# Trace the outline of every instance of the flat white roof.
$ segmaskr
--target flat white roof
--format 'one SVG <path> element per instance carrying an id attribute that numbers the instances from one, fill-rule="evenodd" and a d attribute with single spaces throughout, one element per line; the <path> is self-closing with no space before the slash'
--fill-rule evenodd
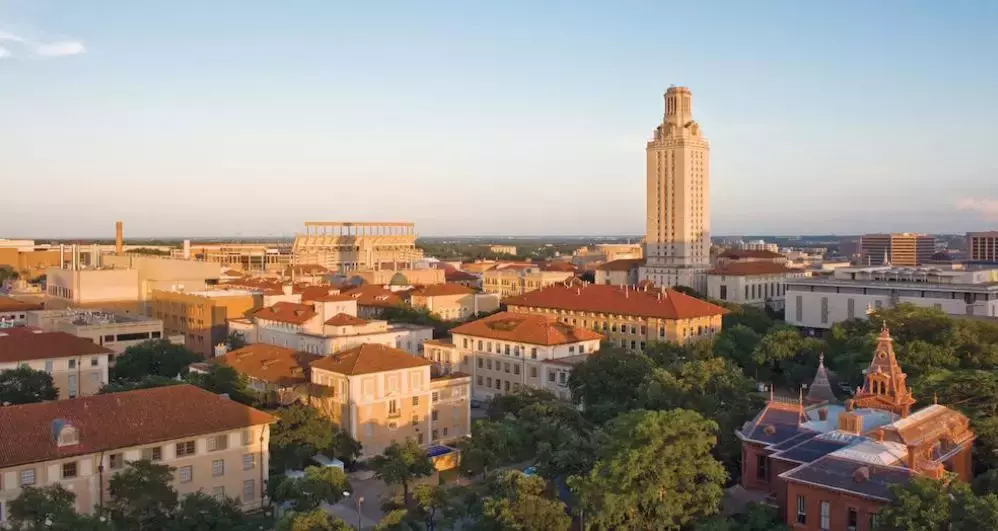
<path id="1" fill-rule="evenodd" d="M 238 296 L 257 295 L 263 292 L 259 290 L 239 289 L 230 289 L 226 290 L 211 290 L 189 291 L 181 291 L 177 290 L 178 293 L 185 293 L 191 295 L 215 298 L 219 298 L 233 296 Z"/>

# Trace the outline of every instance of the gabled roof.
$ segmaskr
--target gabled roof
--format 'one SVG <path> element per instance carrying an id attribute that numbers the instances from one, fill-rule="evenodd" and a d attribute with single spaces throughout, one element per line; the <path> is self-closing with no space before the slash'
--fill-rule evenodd
<path id="1" fill-rule="evenodd" d="M 38 329 L 24 327 L 18 328 L 0 329 L 0 362 L 8 363 L 26 361 L 113 353 L 110 349 L 97 345 L 90 340 L 62 332 L 44 332 Z"/>
<path id="2" fill-rule="evenodd" d="M 362 326 L 370 323 L 370 321 L 363 319 L 344 313 L 338 313 L 324 323 L 325 325 L 336 326 Z"/>
<path id="3" fill-rule="evenodd" d="M 318 315 L 311 304 L 302 304 L 280 301 L 271 306 L 260 308 L 253 312 L 255 318 L 269 320 L 293 324 L 303 324 Z"/>
<path id="4" fill-rule="evenodd" d="M 311 362 L 318 360 L 323 356 L 298 351 L 288 348 L 260 343 L 254 343 L 238 349 L 233 350 L 219 357 L 213 358 L 211 362 L 230 366 L 238 372 L 248 377 L 267 382 L 282 385 L 289 385 L 308 382 L 307 368 Z"/>
<path id="5" fill-rule="evenodd" d="M 374 373 L 427 366 L 431 366 L 432 362 L 426 359 L 412 355 L 402 350 L 378 344 L 363 344 L 356 347 L 324 357 L 312 363 L 313 368 L 324 370 L 348 376 Z"/>
<path id="6" fill-rule="evenodd" d="M 779 476 L 790 481 L 813 485 L 827 489 L 847 492 L 864 497 L 885 501 L 894 499 L 890 487 L 907 483 L 915 474 L 913 470 L 891 466 L 881 466 L 849 460 L 831 454 L 809 463 L 803 464 Z"/>
<path id="7" fill-rule="evenodd" d="M 570 281 L 563 284 L 549 286 L 521 295 L 508 298 L 505 303 L 510 307 L 519 306 L 649 317 L 668 319 L 682 319 L 727 314 L 729 310 L 674 290 L 633 289 L 635 288 L 582 283 L 577 281 Z"/>
<path id="8" fill-rule="evenodd" d="M 0 407 L 0 426 L 16 426 L 16 429 L 0 429 L 0 468 L 53 460 L 233 430 L 276 421 L 271 415 L 188 384 L 180 384 L 148 389 L 96 395 L 80 398 L 4 407 Z M 59 420 L 67 422 L 78 431 L 79 443 L 59 448 L 53 436 L 53 422 Z"/>
<path id="9" fill-rule="evenodd" d="M 564 344 L 603 339 L 602 335 L 591 330 L 562 323 L 553 316 L 508 312 L 501 312 L 469 323 L 463 324 L 451 330 L 452 334 L 461 334 L 478 337 L 546 346 Z"/>

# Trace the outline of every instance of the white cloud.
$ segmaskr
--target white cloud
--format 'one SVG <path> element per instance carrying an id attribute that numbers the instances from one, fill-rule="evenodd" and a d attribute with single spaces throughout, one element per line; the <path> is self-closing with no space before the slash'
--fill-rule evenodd
<path id="1" fill-rule="evenodd" d="M 76 55 L 86 52 L 83 44 L 77 41 L 59 41 L 45 44 L 38 44 L 35 48 L 35 54 L 46 57 L 54 57 Z"/>
<path id="2" fill-rule="evenodd" d="M 58 57 L 84 54 L 86 50 L 81 42 L 73 40 L 65 40 L 45 42 L 37 41 L 4 31 L 0 31 L 0 42 L 14 43 L 13 49 L 17 51 L 19 55 L 23 55 L 43 57 Z M 14 53 L 11 48 L 0 47 L 0 58 L 7 57 L 12 57 Z"/>
<path id="3" fill-rule="evenodd" d="M 960 210 L 967 210 L 975 212 L 987 219 L 994 219 L 998 220 L 998 199 L 963 198 L 957 205 Z"/>

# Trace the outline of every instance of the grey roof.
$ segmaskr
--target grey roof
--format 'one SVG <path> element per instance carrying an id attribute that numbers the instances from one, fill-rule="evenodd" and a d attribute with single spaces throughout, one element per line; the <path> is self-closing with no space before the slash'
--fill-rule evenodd
<path id="1" fill-rule="evenodd" d="M 821 433 L 808 430 L 803 430 L 792 437 L 770 447 L 775 452 L 777 452 L 791 448 L 803 442 L 812 439 Z"/>
<path id="2" fill-rule="evenodd" d="M 802 420 L 806 422 L 806 418 L 802 419 L 799 412 L 776 408 L 767 406 L 754 420 L 747 422 L 741 431 L 743 438 L 769 444 L 777 444 L 797 435 L 801 430 L 799 425 Z M 767 426 L 771 426 L 772 430 L 767 430 Z"/>
<path id="3" fill-rule="evenodd" d="M 814 461 L 830 453 L 843 448 L 849 445 L 849 443 L 841 440 L 828 440 L 820 438 L 812 438 L 786 450 L 773 455 L 773 457 L 802 463 L 806 463 Z"/>
<path id="4" fill-rule="evenodd" d="M 811 463 L 805 464 L 780 475 L 789 481 L 809 483 L 821 487 L 853 493 L 862 496 L 885 500 L 894 499 L 889 487 L 894 485 L 907 483 L 914 474 L 911 470 L 895 467 L 878 466 L 830 456 L 826 456 Z M 866 468 L 869 474 L 867 479 L 856 481 L 857 470 L 861 468 Z"/>

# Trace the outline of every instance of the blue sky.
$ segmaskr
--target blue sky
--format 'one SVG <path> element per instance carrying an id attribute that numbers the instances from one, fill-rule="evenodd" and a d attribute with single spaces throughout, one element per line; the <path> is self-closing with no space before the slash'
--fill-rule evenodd
<path id="1" fill-rule="evenodd" d="M 353 2 L 342 1 L 174 0 L 169 2 L 0 0 L 0 235 L 37 237 L 112 236 L 114 220 L 122 219 L 130 236 L 282 235 L 294 233 L 305 220 L 415 220 L 421 234 L 638 234 L 644 232 L 644 145 L 663 114 L 662 93 L 671 83 L 689 86 L 694 93 L 694 114 L 712 143 L 713 233 L 852 233 L 888 230 L 959 232 L 998 226 L 998 2 L 900 0 L 820 2 L 515 1 Z"/>

